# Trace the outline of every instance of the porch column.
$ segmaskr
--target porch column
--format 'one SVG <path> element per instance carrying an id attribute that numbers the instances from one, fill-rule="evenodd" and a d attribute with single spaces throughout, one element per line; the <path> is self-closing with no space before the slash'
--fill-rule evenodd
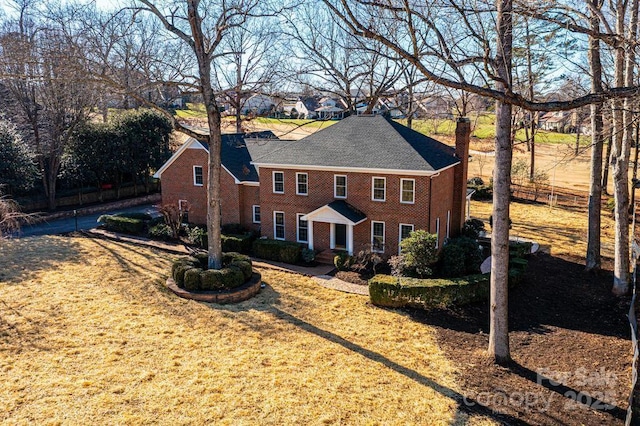
<path id="1" fill-rule="evenodd" d="M 308 248 L 311 250 L 313 250 L 313 221 L 309 220 L 307 223 L 308 227 Z"/>
<path id="2" fill-rule="evenodd" d="M 349 224 L 347 225 L 346 248 L 349 255 L 353 255 L 353 225 Z"/>

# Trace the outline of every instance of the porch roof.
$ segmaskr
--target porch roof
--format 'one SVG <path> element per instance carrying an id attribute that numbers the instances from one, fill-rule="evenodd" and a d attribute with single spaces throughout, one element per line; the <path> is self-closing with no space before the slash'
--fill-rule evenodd
<path id="1" fill-rule="evenodd" d="M 321 222 L 346 224 L 354 226 L 366 220 L 368 218 L 365 214 L 343 200 L 336 200 L 317 209 L 309 213 L 302 217 L 303 220 Z"/>

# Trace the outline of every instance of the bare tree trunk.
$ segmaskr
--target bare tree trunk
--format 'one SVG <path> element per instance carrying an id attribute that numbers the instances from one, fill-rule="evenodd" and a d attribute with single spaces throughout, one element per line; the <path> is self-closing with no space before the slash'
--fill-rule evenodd
<path id="1" fill-rule="evenodd" d="M 628 293 L 629 269 L 629 201 L 628 172 L 630 152 L 630 145 L 627 136 L 627 124 L 628 116 L 622 109 L 628 102 L 616 98 L 613 102 L 613 139 L 611 165 L 613 171 L 615 204 L 614 215 L 615 220 L 614 271 L 613 292 L 617 295 L 622 295 Z M 635 59 L 628 52 L 625 58 L 625 51 L 622 46 L 617 46 L 615 53 L 615 87 L 623 87 L 627 81 L 633 77 L 633 64 L 624 62 L 630 58 Z M 616 31 L 619 35 L 624 33 L 625 7 L 626 2 L 619 0 L 616 8 L 617 20 Z M 632 12 L 631 21 L 635 20 Z"/>
<path id="2" fill-rule="evenodd" d="M 221 236 L 221 216 L 220 193 L 221 159 L 221 119 L 211 84 L 211 64 L 207 53 L 202 26 L 202 20 L 197 10 L 199 2 L 198 0 L 188 0 L 188 17 L 194 43 L 193 48 L 197 57 L 201 89 L 206 110 L 209 128 L 208 142 L 209 146 L 208 181 L 207 193 L 208 197 L 207 225 L 208 239 L 208 268 L 213 269 L 220 269 L 222 265 Z"/>
<path id="3" fill-rule="evenodd" d="M 507 363 L 510 359 L 508 317 L 508 274 L 509 252 L 509 214 L 512 153 L 511 136 L 511 122 L 512 106 L 498 101 L 496 105 L 496 155 L 494 173 L 493 210 L 492 215 L 493 219 L 491 245 L 492 259 L 491 264 L 490 317 L 489 354 L 497 364 Z M 497 84 L 498 90 L 505 92 L 510 91 L 511 79 L 512 39 L 512 0 L 497 0 L 497 36 L 498 54 L 496 60 L 498 75 L 500 79 Z"/>
<path id="4" fill-rule="evenodd" d="M 604 141 L 603 134 L 603 104 L 591 104 L 592 141 L 590 179 L 590 187 L 588 211 L 588 229 L 586 263 L 586 270 L 598 270 L 601 266 L 601 207 L 602 189 L 603 145 Z M 599 93 L 603 91 L 602 80 L 602 67 L 600 53 L 600 41 L 590 36 L 589 43 L 589 64 L 592 78 L 591 83 L 591 89 L 593 93 Z M 600 20 L 593 10 L 600 10 L 602 0 L 590 0 L 592 7 L 591 20 L 591 28 L 599 33 L 600 27 Z"/>
<path id="5" fill-rule="evenodd" d="M 608 185 L 609 169 L 611 161 L 612 150 L 613 140 L 613 136 L 609 135 L 607 139 L 607 147 L 605 155 L 603 159 L 604 161 L 604 168 L 602 178 L 602 182 L 601 186 L 604 193 L 608 195 Z M 604 139 L 603 142 L 604 145 Z"/>

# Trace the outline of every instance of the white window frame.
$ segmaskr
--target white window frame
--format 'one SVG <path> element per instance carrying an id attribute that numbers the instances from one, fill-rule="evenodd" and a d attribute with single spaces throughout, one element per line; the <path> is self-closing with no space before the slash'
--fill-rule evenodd
<path id="1" fill-rule="evenodd" d="M 194 165 L 193 168 L 193 182 L 194 186 L 203 186 L 204 182 L 204 169 L 203 167 L 198 165 Z M 197 177 L 196 170 L 198 168 L 199 168 L 201 172 L 200 174 L 201 176 L 202 183 L 197 183 L 196 175 Z"/>
<path id="2" fill-rule="evenodd" d="M 261 216 L 260 217 L 257 221 L 256 218 L 256 207 L 259 211 L 260 209 L 260 205 L 253 205 L 252 208 L 252 222 L 257 224 L 261 223 Z M 261 215 L 261 213 L 262 212 L 258 212 L 258 215 Z"/>
<path id="3" fill-rule="evenodd" d="M 273 214 L 273 227 L 274 227 L 273 231 L 274 239 L 277 240 L 285 240 L 286 238 L 285 216 L 285 213 L 282 211 L 274 211 Z M 283 237 L 278 237 L 277 234 L 277 229 L 278 225 L 277 220 L 277 216 L 280 212 L 282 215 L 282 223 Z"/>
<path id="4" fill-rule="evenodd" d="M 386 241 L 386 226 L 385 222 L 381 221 L 373 221 L 372 219 L 371 224 L 371 251 L 374 252 L 378 253 L 382 253 L 386 250 L 384 250 Z M 377 223 L 382 223 L 382 249 L 376 249 L 375 247 L 374 232 L 375 224 L 379 224 Z"/>
<path id="5" fill-rule="evenodd" d="M 407 204 L 414 204 L 415 202 L 415 186 L 416 184 L 415 179 L 407 178 L 401 178 L 400 181 L 400 203 Z M 412 196 L 412 200 L 410 201 L 404 201 L 403 198 L 404 190 L 403 185 L 405 181 L 411 181 L 413 185 L 412 192 L 411 191 Z"/>
<path id="6" fill-rule="evenodd" d="M 450 218 L 451 212 L 449 209 L 447 212 L 446 235 L 447 240 L 449 237 L 450 239 Z"/>
<path id="7" fill-rule="evenodd" d="M 273 171 L 272 174 L 272 185 L 273 193 L 278 194 L 283 194 L 285 193 L 284 180 L 284 172 L 280 171 Z M 282 191 L 277 191 L 276 188 L 276 174 L 281 174 L 282 176 Z"/>
<path id="8" fill-rule="evenodd" d="M 436 233 L 435 231 L 436 239 L 435 249 L 439 248 L 439 241 L 440 223 L 440 217 L 436 218 Z"/>
<path id="9" fill-rule="evenodd" d="M 334 198 L 339 199 L 346 199 L 347 197 L 347 175 L 334 175 Z M 338 187 L 337 182 L 337 178 L 340 177 L 344 177 L 344 196 L 339 196 L 337 193 L 337 189 Z"/>
<path id="10" fill-rule="evenodd" d="M 371 197 L 372 201 L 383 202 L 387 201 L 386 200 L 386 177 L 379 177 L 373 176 L 371 182 Z M 383 189 L 384 195 L 383 199 L 376 199 L 375 196 L 375 182 L 378 178 L 382 180 L 384 184 Z"/>
<path id="11" fill-rule="evenodd" d="M 413 224 L 400 223 L 399 225 L 398 244 L 398 252 L 400 253 L 401 248 L 400 246 L 403 239 L 402 238 L 402 230 L 403 226 L 407 227 L 405 226 L 411 227 L 411 232 L 415 231 L 415 225 Z"/>
<path id="12" fill-rule="evenodd" d="M 309 182 L 308 173 L 298 172 L 296 174 L 296 195 L 300 195 L 307 196 L 309 192 Z M 299 187 L 300 183 L 299 181 L 299 177 L 304 175 L 306 177 L 306 181 L 304 184 L 306 188 L 306 192 L 303 193 L 299 191 Z"/>
<path id="13" fill-rule="evenodd" d="M 297 214 L 296 215 L 296 238 L 297 242 L 302 243 L 308 243 L 309 239 L 309 223 L 307 220 L 307 228 L 306 226 L 307 232 L 307 239 L 303 241 L 300 237 L 300 218 L 306 214 L 299 213 Z"/>
<path id="14" fill-rule="evenodd" d="M 185 199 L 179 199 L 178 202 L 179 211 L 182 212 L 188 212 L 188 208 L 189 204 L 187 200 Z"/>

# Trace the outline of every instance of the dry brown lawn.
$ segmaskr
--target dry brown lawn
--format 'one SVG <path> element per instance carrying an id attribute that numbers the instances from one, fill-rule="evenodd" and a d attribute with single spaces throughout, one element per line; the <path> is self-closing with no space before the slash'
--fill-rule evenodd
<path id="1" fill-rule="evenodd" d="M 458 411 L 456 377 L 457 372 L 436 344 L 434 330 L 399 312 L 372 307 L 366 297 L 344 294 L 317 286 L 312 280 L 296 275 L 268 270 L 261 271 L 268 286 L 255 299 L 233 306 L 217 306 L 178 299 L 163 286 L 172 256 L 146 248 L 80 237 L 38 237 L 9 241 L 0 248 L 0 392 L 0 418 L 6 424 L 426 424 L 489 423 L 482 417 L 470 418 Z"/>
<path id="2" fill-rule="evenodd" d="M 586 254 L 588 217 L 586 209 L 582 208 L 571 209 L 560 207 L 550 207 L 545 204 L 511 202 L 510 215 L 513 225 L 510 233 L 512 237 L 518 237 L 535 240 L 540 243 L 543 248 L 548 248 L 553 255 L 570 255 L 584 258 Z M 601 233 L 602 257 L 613 258 L 614 222 L 609 212 L 603 212 L 602 218 Z M 492 210 L 492 203 L 488 201 L 471 201 L 471 216 L 483 220 L 487 231 L 491 231 L 488 223 Z"/>

